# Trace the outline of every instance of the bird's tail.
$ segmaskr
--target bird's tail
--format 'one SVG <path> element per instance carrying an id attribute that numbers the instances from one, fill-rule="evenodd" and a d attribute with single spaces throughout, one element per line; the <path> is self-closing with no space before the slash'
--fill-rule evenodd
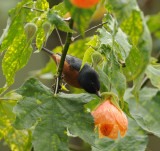
<path id="1" fill-rule="evenodd" d="M 56 54 L 46 48 L 42 47 L 42 50 L 47 53 L 47 54 L 51 56 L 55 55 Z"/>

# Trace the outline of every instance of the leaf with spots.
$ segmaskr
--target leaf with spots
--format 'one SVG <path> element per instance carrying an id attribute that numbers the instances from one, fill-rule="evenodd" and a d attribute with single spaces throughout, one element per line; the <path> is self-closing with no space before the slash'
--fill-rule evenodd
<path id="1" fill-rule="evenodd" d="M 138 125 L 146 131 L 152 133 L 157 136 L 160 137 L 160 114 L 159 110 L 160 106 L 160 92 L 157 90 L 159 89 L 151 88 L 144 88 L 140 91 L 139 96 L 139 105 L 138 109 L 136 106 L 136 102 L 132 95 L 127 99 L 127 103 L 128 102 L 131 114 L 136 121 Z"/>
<path id="2" fill-rule="evenodd" d="M 126 60 L 126 66 L 124 69 L 124 71 L 128 81 L 131 81 L 144 74 L 145 69 L 146 69 L 149 62 L 150 53 L 152 48 L 152 42 L 150 33 L 146 24 L 146 22 L 143 14 L 141 10 L 140 10 L 136 0 L 108 0 L 106 4 L 107 9 L 109 4 L 111 7 L 110 11 L 112 12 L 117 19 L 119 24 L 123 31 L 124 32 L 128 35 L 132 42 L 133 46 Z M 138 88 L 137 91 L 139 91 Z"/>
<path id="3" fill-rule="evenodd" d="M 12 122 L 15 120 L 15 116 L 13 112 L 13 107 L 16 105 L 18 97 L 20 97 L 16 95 L 18 94 L 12 93 L 8 93 L 10 94 L 7 94 L 1 98 L 0 99 L 0 136 L 1 140 L 3 138 L 5 142 L 6 143 L 7 143 L 9 147 L 10 147 L 12 151 L 30 151 L 31 147 L 31 134 L 30 130 L 17 130 L 12 126 Z"/>
<path id="4" fill-rule="evenodd" d="M 2 38 L 4 39 L 3 40 L 1 44 L 0 51 L 1 52 L 8 48 L 9 46 L 13 44 L 14 40 L 15 39 L 21 37 L 21 31 L 23 30 L 25 22 L 28 22 L 34 18 L 34 16 L 30 9 L 27 9 L 23 8 L 23 4 L 24 6 L 27 2 L 28 3 L 27 7 L 32 7 L 33 2 L 31 1 L 33 0 L 25 0 L 23 1 L 16 6 L 17 7 L 9 11 L 9 18 L 10 22 L 8 26 L 7 25 L 8 31 L 8 33 L 4 35 L 6 36 Z"/>
<path id="5" fill-rule="evenodd" d="M 87 103 L 93 99 L 89 94 L 68 94 L 60 93 L 54 96 L 53 92 L 41 83 L 36 79 L 31 78 L 25 82 L 23 86 L 16 91 L 18 93 L 24 97 L 20 100 L 14 109 L 16 116 L 16 120 L 14 124 L 15 128 L 19 129 L 23 129 L 30 128 L 36 124 L 35 128 L 33 131 L 32 142 L 34 146 L 35 151 L 53 150 L 58 151 L 68 151 L 68 142 L 67 129 L 72 134 L 78 136 L 83 139 L 90 144 L 94 144 L 94 121 L 92 115 L 87 112 L 83 106 Z"/>
<path id="6" fill-rule="evenodd" d="M 4 76 L 5 74 L 7 86 L 9 86 L 13 84 L 14 80 L 15 73 L 19 70 L 27 64 L 25 63 L 27 63 L 32 51 L 32 47 L 31 49 L 29 42 L 26 46 L 26 38 L 24 33 L 21 34 L 24 35 L 18 38 L 20 39 L 15 39 L 13 44 L 9 47 L 3 59 L 2 65 L 3 71 Z"/>
<path id="7" fill-rule="evenodd" d="M 130 40 L 131 39 L 133 44 L 137 45 L 140 37 L 143 31 L 143 24 L 141 16 L 142 15 L 138 12 L 140 11 L 134 10 L 133 10 L 129 18 L 123 22 L 122 22 L 121 26 L 122 30 L 123 30 L 130 36 Z"/>
<path id="8" fill-rule="evenodd" d="M 24 67 L 27 63 L 32 51 L 31 43 L 34 37 L 34 35 L 28 42 L 26 39 L 26 35 L 24 29 L 25 24 L 28 22 L 32 22 L 36 21 L 37 17 L 39 17 L 44 12 L 39 12 L 33 11 L 30 9 L 25 8 L 22 6 L 33 7 L 37 9 L 47 10 L 49 6 L 46 0 L 39 0 L 35 2 L 31 0 L 24 0 L 15 7 L 17 8 L 12 9 L 9 13 L 10 18 L 10 22 L 7 26 L 7 29 L 5 29 L 9 32 L 3 36 L 3 40 L 1 44 L 0 52 L 5 51 L 3 50 L 7 49 L 2 62 L 3 74 L 4 74 L 6 78 L 6 82 L 5 87 L 1 89 L 1 93 L 7 89 L 8 87 L 14 83 L 14 78 L 17 71 Z M 37 22 L 35 23 L 39 25 Z"/>
<path id="9" fill-rule="evenodd" d="M 99 38 L 100 38 L 101 43 L 103 46 L 103 44 L 107 46 L 105 47 L 110 47 L 113 51 L 117 58 L 118 59 L 122 61 L 126 61 L 125 60 L 128 56 L 131 49 L 131 45 L 129 44 L 126 34 L 119 28 L 116 29 L 116 27 L 114 28 L 115 27 L 111 27 L 115 29 L 111 29 L 109 30 L 114 30 L 109 32 L 103 27 L 98 30 L 100 34 Z M 109 26 L 112 26 L 114 23 L 113 18 L 111 18 L 112 20 L 110 21 L 109 19 Z M 109 14 L 108 17 L 107 15 L 105 21 L 108 20 L 109 16 L 108 18 Z"/>

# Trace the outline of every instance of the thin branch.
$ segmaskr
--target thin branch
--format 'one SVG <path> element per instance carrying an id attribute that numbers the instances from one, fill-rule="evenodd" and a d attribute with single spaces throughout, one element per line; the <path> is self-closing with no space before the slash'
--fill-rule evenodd
<path id="1" fill-rule="evenodd" d="M 63 45 L 62 40 L 59 33 L 57 28 L 55 26 L 55 29 L 57 33 L 60 43 L 63 49 Z"/>
<path id="2" fill-rule="evenodd" d="M 94 29 L 104 25 L 105 24 L 109 22 L 107 21 L 105 22 L 92 27 L 84 32 L 85 33 L 86 33 Z M 76 35 L 78 36 L 72 37 L 73 39 L 73 41 L 79 38 L 80 37 L 82 36 L 80 35 Z"/>
<path id="3" fill-rule="evenodd" d="M 149 79 L 147 76 L 143 79 L 143 80 L 141 84 L 141 89 L 148 83 Z"/>
<path id="4" fill-rule="evenodd" d="M 15 99 L 2 98 L 0 98 L 0 102 L 2 100 L 8 100 L 15 101 L 19 101 Z"/>
<path id="5" fill-rule="evenodd" d="M 58 69 L 56 83 L 55 87 L 55 91 L 54 94 L 55 92 L 55 96 L 58 92 L 60 84 L 61 77 L 63 69 L 65 59 L 71 42 L 72 33 L 67 33 L 67 36 L 66 41 L 64 47 L 62 51 L 62 54 Z M 69 25 L 69 26 L 72 30 L 73 26 L 73 21 L 71 18 Z"/>
<path id="6" fill-rule="evenodd" d="M 46 12 L 46 11 L 38 9 L 33 8 L 31 7 L 23 6 L 23 8 L 25 8 L 37 11 L 42 12 Z"/>

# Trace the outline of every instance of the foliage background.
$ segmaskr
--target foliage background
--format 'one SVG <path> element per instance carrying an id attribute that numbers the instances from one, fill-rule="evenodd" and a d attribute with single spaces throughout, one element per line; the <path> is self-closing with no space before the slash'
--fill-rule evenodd
<path id="1" fill-rule="evenodd" d="M 45 62 L 47 62 L 48 58 L 47 56 L 40 53 L 41 54 L 32 55 L 28 64 L 27 65 L 27 66 L 17 73 L 16 77 L 15 82 L 10 88 L 10 89 L 17 88 L 21 85 L 28 76 L 30 71 L 32 71 L 36 69 L 40 69 L 45 66 Z M 0 34 L 2 33 L 2 29 L 5 28 L 5 25 L 7 21 L 7 16 L 8 10 L 9 10 L 14 7 L 18 0 L 0 0 L 0 18 L 1 16 L 0 20 L 4 20 L 0 23 Z M 160 1 L 158 0 L 138 0 L 140 6 L 143 10 L 146 15 L 151 14 L 158 13 L 156 12 L 160 11 Z M 148 151 L 158 151 L 160 147 L 160 140 L 154 136 L 151 135 L 150 138 L 148 147 Z M 49 49 L 52 49 L 59 45 L 59 41 L 56 41 L 58 38 L 57 39 L 55 32 L 54 34 L 53 32 L 54 36 L 51 36 L 49 41 L 48 44 L 47 43 Z M 152 52 L 152 56 L 155 56 L 155 58 L 158 51 L 159 49 L 160 51 L 160 40 L 158 39 L 154 39 L 153 44 L 154 51 Z M 0 85 L 4 85 L 3 80 L 0 80 Z M 61 37 L 65 37 L 64 33 L 62 31 L 61 33 Z M 45 81 L 42 81 L 50 87 L 51 86 L 50 83 L 45 83 Z M 0 151 L 5 151 L 4 148 L 0 147 Z M 0 75 L 2 75 L 2 71 L 0 68 Z M 55 41 L 54 43 L 54 44 L 50 41 Z M 3 13 L 3 17 L 2 15 Z M 0 60 L 1 61 L 1 57 Z M 1 62 L 0 63 L 1 66 Z"/>

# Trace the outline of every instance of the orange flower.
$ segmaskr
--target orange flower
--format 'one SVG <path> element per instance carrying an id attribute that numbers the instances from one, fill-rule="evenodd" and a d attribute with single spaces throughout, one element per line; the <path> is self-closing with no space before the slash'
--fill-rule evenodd
<path id="1" fill-rule="evenodd" d="M 128 121 L 126 115 L 115 106 L 116 105 L 111 104 L 110 100 L 108 99 L 109 100 L 105 100 L 105 102 L 101 104 L 98 108 L 91 113 L 95 120 L 95 127 L 99 126 L 98 128 L 99 134 L 99 138 L 108 137 L 113 139 L 117 139 L 119 131 L 120 131 L 120 136 L 123 137 L 124 137 L 127 131 L 128 125 Z"/>
<path id="2" fill-rule="evenodd" d="M 100 0 L 70 0 L 71 3 L 76 6 L 80 8 L 90 8 L 96 5 L 99 1 Z"/>

